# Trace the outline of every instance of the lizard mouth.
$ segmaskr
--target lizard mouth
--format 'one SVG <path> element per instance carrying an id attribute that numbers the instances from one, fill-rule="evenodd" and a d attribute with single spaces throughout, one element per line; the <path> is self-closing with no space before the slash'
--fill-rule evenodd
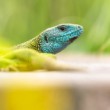
<path id="1" fill-rule="evenodd" d="M 70 39 L 69 40 L 70 44 L 71 43 L 79 37 L 77 36 L 74 37 Z"/>

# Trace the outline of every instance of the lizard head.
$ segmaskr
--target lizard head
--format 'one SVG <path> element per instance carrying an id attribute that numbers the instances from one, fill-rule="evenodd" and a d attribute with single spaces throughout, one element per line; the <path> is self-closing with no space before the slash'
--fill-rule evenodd
<path id="1" fill-rule="evenodd" d="M 52 53 L 54 54 L 59 52 L 65 48 L 70 44 L 81 35 L 83 31 L 83 27 L 79 25 L 75 24 L 62 24 L 58 25 L 54 27 L 49 28 L 41 33 L 39 36 L 38 44 L 39 46 L 39 50 L 44 53 Z"/>

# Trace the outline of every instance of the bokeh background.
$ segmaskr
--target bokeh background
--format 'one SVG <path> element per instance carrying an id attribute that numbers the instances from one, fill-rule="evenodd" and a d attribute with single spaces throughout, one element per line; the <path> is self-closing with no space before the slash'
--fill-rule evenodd
<path id="1" fill-rule="evenodd" d="M 101 54 L 110 53 L 110 0 L 0 0 L 0 48 L 12 46 L 20 43 L 30 39 L 34 37 L 47 28 L 61 23 L 74 23 L 82 25 L 84 27 L 84 31 L 83 35 L 62 52 L 69 53 L 73 52 L 84 53 L 94 53 L 96 54 L 103 53 Z M 8 110 L 27 110 L 31 109 L 50 110 L 73 110 L 75 103 L 78 110 L 106 110 L 110 110 L 110 91 L 109 86 L 104 85 L 100 90 L 96 85 L 96 87 L 89 85 L 90 89 L 84 89 L 81 85 L 80 88 L 75 87 L 71 89 L 58 89 L 42 89 L 37 91 L 36 89 L 26 89 L 17 91 L 12 88 L 5 89 L 6 90 L 0 88 L 0 102 L 1 100 L 0 107 L 2 106 L 11 108 Z M 101 72 L 100 71 L 105 72 L 105 70 L 109 72 L 109 68 L 108 71 L 105 65 L 103 69 L 102 63 L 100 61 L 89 56 L 89 60 L 84 60 L 87 56 L 79 58 L 63 56 L 65 61 L 66 58 L 71 60 L 66 61 L 74 62 L 79 65 L 80 63 L 85 64 L 85 63 L 91 67 L 96 69 L 96 74 Z M 25 84 L 31 85 L 30 78 L 34 78 L 37 82 L 33 82 L 34 86 L 38 82 L 39 85 L 42 81 L 36 80 L 34 76 L 28 78 L 27 83 L 21 78 L 16 77 L 17 81 L 14 78 L 14 81 L 6 79 L 7 83 L 12 81 L 12 85 L 17 83 L 13 83 L 18 81 L 19 87 Z M 109 62 L 110 60 L 106 59 L 101 60 L 102 62 L 105 61 L 104 63 L 109 65 L 108 61 Z M 45 74 L 42 78 L 45 84 Z M 98 73 L 99 67 L 97 70 L 97 64 L 101 68 Z M 93 81 L 93 84 L 95 84 L 93 79 L 89 81 Z M 57 79 L 60 79 L 60 74 Z M 91 63 L 92 60 L 95 63 Z M 87 80 L 81 80 L 84 82 Z M 104 80 L 100 80 L 103 82 L 104 84 Z M 59 83 L 57 80 L 55 83 Z M 6 103 L 8 105 L 2 105 Z M 98 79 L 101 75 L 99 74 Z M 25 83 L 20 80 L 22 79 Z M 65 84 L 67 80 L 63 83 Z M 94 89 L 95 90 L 91 90 L 91 88 Z M 2 95 L 2 90 L 4 91 Z M 61 58 L 63 59 L 61 54 Z M 76 81 L 78 77 L 76 77 Z M 15 85 L 16 88 L 18 87 Z M 24 77 L 27 78 L 27 76 Z M 50 80 L 53 81 L 55 80 Z M 6 99 L 8 100 L 3 100 Z"/>
<path id="2" fill-rule="evenodd" d="M 45 29 L 52 26 L 56 25 L 60 23 L 75 23 L 80 24 L 84 26 L 84 34 L 65 50 L 65 51 L 72 52 L 84 52 L 105 53 L 109 53 L 110 51 L 110 0 L 0 0 L 0 47 L 16 45 L 17 44 L 25 41 L 32 38 L 37 35 Z"/>

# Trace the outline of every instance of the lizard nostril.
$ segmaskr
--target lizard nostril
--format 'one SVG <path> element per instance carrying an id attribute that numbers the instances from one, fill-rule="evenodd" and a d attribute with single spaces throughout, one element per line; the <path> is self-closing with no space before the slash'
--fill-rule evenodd
<path id="1" fill-rule="evenodd" d="M 81 26 L 78 26 L 79 29 L 81 29 Z"/>
<path id="2" fill-rule="evenodd" d="M 79 25 L 77 27 L 79 34 L 83 33 L 83 27 Z"/>
<path id="3" fill-rule="evenodd" d="M 83 30 L 83 27 L 79 25 L 76 27 L 81 30 Z"/>

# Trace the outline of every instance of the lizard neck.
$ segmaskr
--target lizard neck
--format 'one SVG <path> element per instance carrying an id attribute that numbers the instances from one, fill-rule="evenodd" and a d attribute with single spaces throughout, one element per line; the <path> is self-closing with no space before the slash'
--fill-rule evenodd
<path id="1" fill-rule="evenodd" d="M 27 41 L 16 46 L 15 49 L 24 48 L 28 48 L 33 49 L 39 52 L 42 52 L 40 51 L 39 38 L 41 36 L 38 36 L 34 38 Z"/>

